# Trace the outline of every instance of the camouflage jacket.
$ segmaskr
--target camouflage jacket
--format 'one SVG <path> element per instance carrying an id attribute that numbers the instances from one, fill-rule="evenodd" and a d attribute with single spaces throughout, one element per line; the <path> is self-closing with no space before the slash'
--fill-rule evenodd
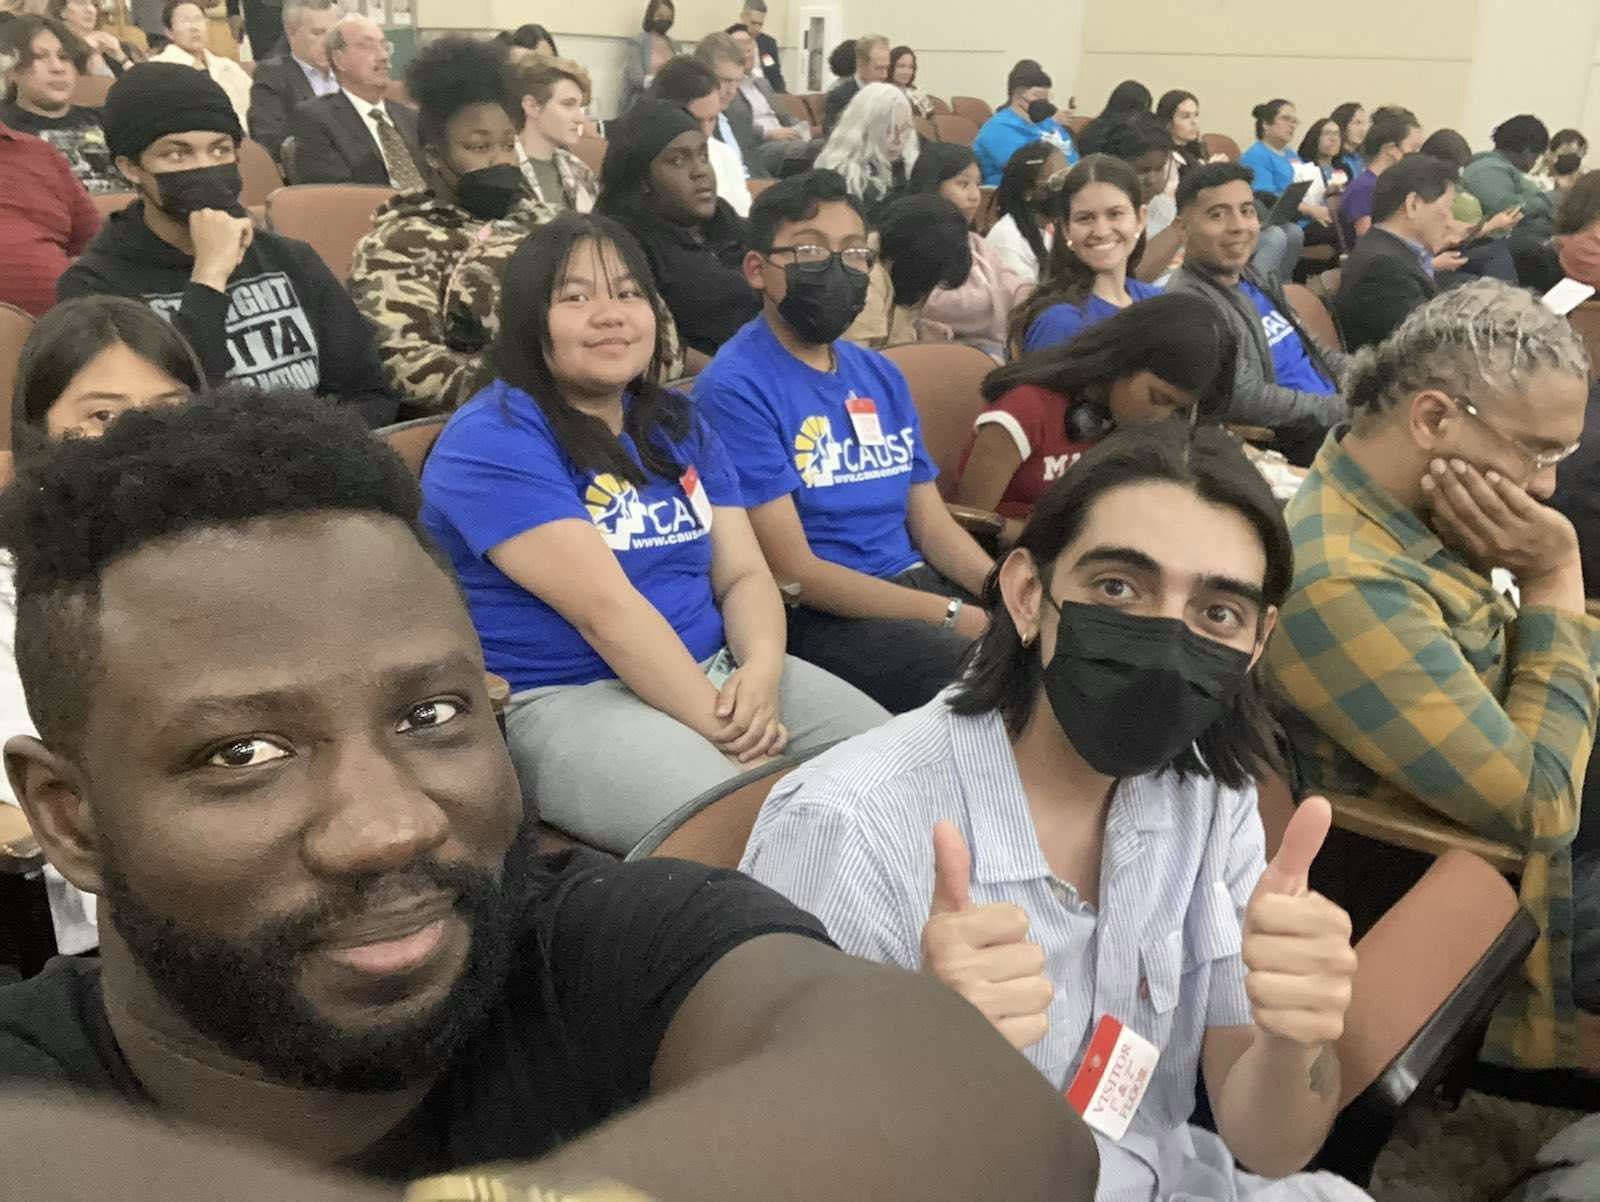
<path id="1" fill-rule="evenodd" d="M 499 280 L 506 261 L 533 230 L 556 215 L 557 210 L 532 199 L 523 200 L 506 218 L 487 222 L 421 191 L 396 195 L 375 212 L 373 228 L 355 248 L 349 286 L 357 308 L 374 327 L 378 350 L 387 378 L 408 412 L 449 411 L 470 397 L 482 381 L 477 377 L 481 356 L 498 329 Z"/>
<path id="2" fill-rule="evenodd" d="M 559 211 L 529 197 L 503 219 L 487 222 L 415 190 L 394 197 L 376 210 L 373 228 L 355 248 L 349 286 L 357 308 L 374 328 L 378 352 L 387 379 L 402 401 L 403 417 L 452 410 L 471 397 L 488 380 L 481 371 L 482 356 L 498 330 L 499 281 L 506 262 L 529 234 Z M 683 360 L 670 314 L 662 313 L 670 353 L 660 377 L 668 380 L 682 374 Z"/>

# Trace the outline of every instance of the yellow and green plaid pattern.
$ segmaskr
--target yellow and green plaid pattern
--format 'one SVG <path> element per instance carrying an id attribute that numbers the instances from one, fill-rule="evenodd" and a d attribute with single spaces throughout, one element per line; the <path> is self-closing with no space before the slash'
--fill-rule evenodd
<path id="1" fill-rule="evenodd" d="M 1572 895 L 1570 844 L 1578 825 L 1582 787 L 1600 695 L 1600 621 L 1547 607 L 1517 608 L 1372 480 L 1343 448 L 1344 428 L 1333 430 L 1286 513 L 1296 557 L 1294 582 L 1262 664 L 1309 787 L 1388 800 L 1399 810 L 1432 811 L 1526 852 L 1520 897 L 1539 922 L 1542 936 L 1496 1012 L 1485 1052 L 1494 1061 L 1532 1068 L 1573 1066 L 1571 969 Z"/>

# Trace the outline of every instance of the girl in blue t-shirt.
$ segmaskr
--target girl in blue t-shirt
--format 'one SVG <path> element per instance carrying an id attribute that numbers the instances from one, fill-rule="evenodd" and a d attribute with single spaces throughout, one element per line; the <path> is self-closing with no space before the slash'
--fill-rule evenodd
<path id="1" fill-rule="evenodd" d="M 1013 311 L 1010 328 L 1012 348 L 1030 352 L 1058 345 L 1134 303 L 1160 293 L 1161 288 L 1129 278 L 1129 266 L 1142 244 L 1147 215 L 1137 174 L 1130 165 L 1107 154 L 1093 154 L 1080 161 L 1064 178 L 1057 203 L 1054 239 L 1038 290 Z"/>
<path id="2" fill-rule="evenodd" d="M 661 302 L 641 248 L 621 226 L 603 217 L 567 213 L 535 233 L 507 263 L 500 298 L 500 332 L 486 359 L 496 378 L 451 418 L 424 467 L 422 519 L 451 559 L 467 597 L 489 667 L 513 686 L 505 730 L 524 793 L 542 819 L 592 845 L 623 853 L 677 806 L 786 748 L 803 752 L 864 730 L 888 717 L 872 700 L 821 669 L 786 656 L 784 608 L 746 517 L 734 468 L 722 444 L 682 395 L 654 385 L 667 348 L 656 318 Z"/>

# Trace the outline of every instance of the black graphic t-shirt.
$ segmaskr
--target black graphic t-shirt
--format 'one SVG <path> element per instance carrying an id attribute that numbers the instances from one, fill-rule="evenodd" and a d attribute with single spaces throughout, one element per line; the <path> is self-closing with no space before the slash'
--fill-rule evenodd
<path id="1" fill-rule="evenodd" d="M 133 191 L 132 185 L 115 167 L 98 115 L 94 109 L 75 106 L 59 117 L 45 117 L 23 110 L 13 102 L 0 106 L 0 120 L 15 130 L 37 136 L 51 145 L 65 157 L 74 174 L 92 195 Z"/>
<path id="2" fill-rule="evenodd" d="M 62 275 L 57 291 L 60 301 L 87 295 L 120 295 L 143 301 L 172 322 L 193 346 L 212 384 L 233 381 L 262 388 L 294 387 L 356 404 L 374 426 L 394 420 L 397 404 L 384 378 L 371 331 L 342 286 L 311 246 L 258 228 L 223 292 L 193 281 L 194 258 L 156 236 L 145 224 L 142 201 L 112 216 L 85 254 Z"/>

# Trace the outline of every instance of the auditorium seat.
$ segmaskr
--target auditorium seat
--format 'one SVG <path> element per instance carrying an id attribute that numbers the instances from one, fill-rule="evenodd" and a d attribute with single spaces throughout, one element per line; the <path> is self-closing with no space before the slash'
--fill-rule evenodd
<path id="1" fill-rule="evenodd" d="M 74 105 L 96 108 L 102 108 L 113 79 L 108 77 L 80 74 L 75 84 L 71 99 Z"/>
<path id="2" fill-rule="evenodd" d="M 913 125 L 920 140 L 928 142 L 938 142 L 942 140 L 933 119 L 919 116 L 914 116 Z"/>
<path id="3" fill-rule="evenodd" d="M 931 106 L 934 115 L 951 113 L 953 111 L 949 103 L 940 97 L 929 94 L 925 94 L 928 101 Z"/>
<path id="4" fill-rule="evenodd" d="M 760 195 L 777 181 L 772 179 L 765 179 L 751 178 L 746 181 L 748 190 L 753 200 Z"/>
<path id="5" fill-rule="evenodd" d="M 737 869 L 762 804 L 779 781 L 800 764 L 828 748 L 820 748 L 810 754 L 781 757 L 735 777 L 684 804 L 649 831 L 624 858 L 630 862 L 652 857 L 677 858 L 717 868 Z"/>
<path id="6" fill-rule="evenodd" d="M 11 413 L 15 383 L 21 351 L 34 326 L 34 318 L 22 309 L 0 301 L 0 449 L 8 449 L 11 444 Z"/>
<path id="7" fill-rule="evenodd" d="M 1305 285 L 1289 283 L 1284 286 L 1285 297 L 1302 325 L 1326 348 L 1343 351 L 1344 340 L 1330 311 L 1320 298 Z"/>
<path id="8" fill-rule="evenodd" d="M 414 109 L 416 105 L 402 77 L 391 78 L 385 90 L 385 98 L 389 101 L 407 106 Z"/>
<path id="9" fill-rule="evenodd" d="M 127 207 L 139 199 L 138 193 L 132 191 L 111 193 L 95 193 L 90 195 L 90 200 L 103 220 Z"/>
<path id="10" fill-rule="evenodd" d="M 372 227 L 372 215 L 377 208 L 395 194 L 395 189 L 385 186 L 345 184 L 306 184 L 281 187 L 271 192 L 266 205 L 268 227 L 275 232 L 307 242 L 314 248 L 340 282 L 348 280 L 355 246 Z"/>
<path id="11" fill-rule="evenodd" d="M 775 94 L 772 99 L 776 105 L 798 121 L 803 121 L 809 124 L 812 120 L 810 110 L 803 96 L 791 94 Z"/>
<path id="12" fill-rule="evenodd" d="M 806 94 L 802 97 L 810 115 L 809 118 L 814 135 L 820 135 L 823 129 L 825 112 L 825 94 L 816 92 Z"/>
<path id="13" fill-rule="evenodd" d="M 581 137 L 573 148 L 573 153 L 597 175 L 601 172 L 607 145 L 605 138 L 585 135 Z"/>
<path id="14" fill-rule="evenodd" d="M 940 141 L 971 147 L 978 134 L 980 126 L 966 116 L 959 113 L 934 115 L 932 121 Z"/>
<path id="15" fill-rule="evenodd" d="M 240 203 L 247 208 L 264 204 L 273 191 L 284 186 L 284 181 L 277 164 L 265 147 L 247 137 L 239 145 L 237 155 L 238 164 L 243 183 Z"/>
<path id="16" fill-rule="evenodd" d="M 980 128 L 993 114 L 993 109 L 988 103 L 979 98 L 968 96 L 953 96 L 950 103 L 953 114 L 963 116 Z"/>
<path id="17" fill-rule="evenodd" d="M 1231 162 L 1238 162 L 1241 156 L 1241 151 L 1237 142 L 1225 134 L 1208 133 L 1203 136 L 1203 143 L 1208 157 L 1219 154 L 1224 154 Z"/>
<path id="18" fill-rule="evenodd" d="M 955 519 L 987 545 L 992 545 L 1004 528 L 1004 520 L 992 512 L 951 503 L 958 483 L 961 460 L 971 440 L 976 418 L 986 406 L 980 383 L 994 367 L 994 361 L 978 348 L 958 343 L 918 343 L 887 347 L 883 352 L 904 374 L 921 422 L 924 446 L 940 473 L 936 485 Z"/>

